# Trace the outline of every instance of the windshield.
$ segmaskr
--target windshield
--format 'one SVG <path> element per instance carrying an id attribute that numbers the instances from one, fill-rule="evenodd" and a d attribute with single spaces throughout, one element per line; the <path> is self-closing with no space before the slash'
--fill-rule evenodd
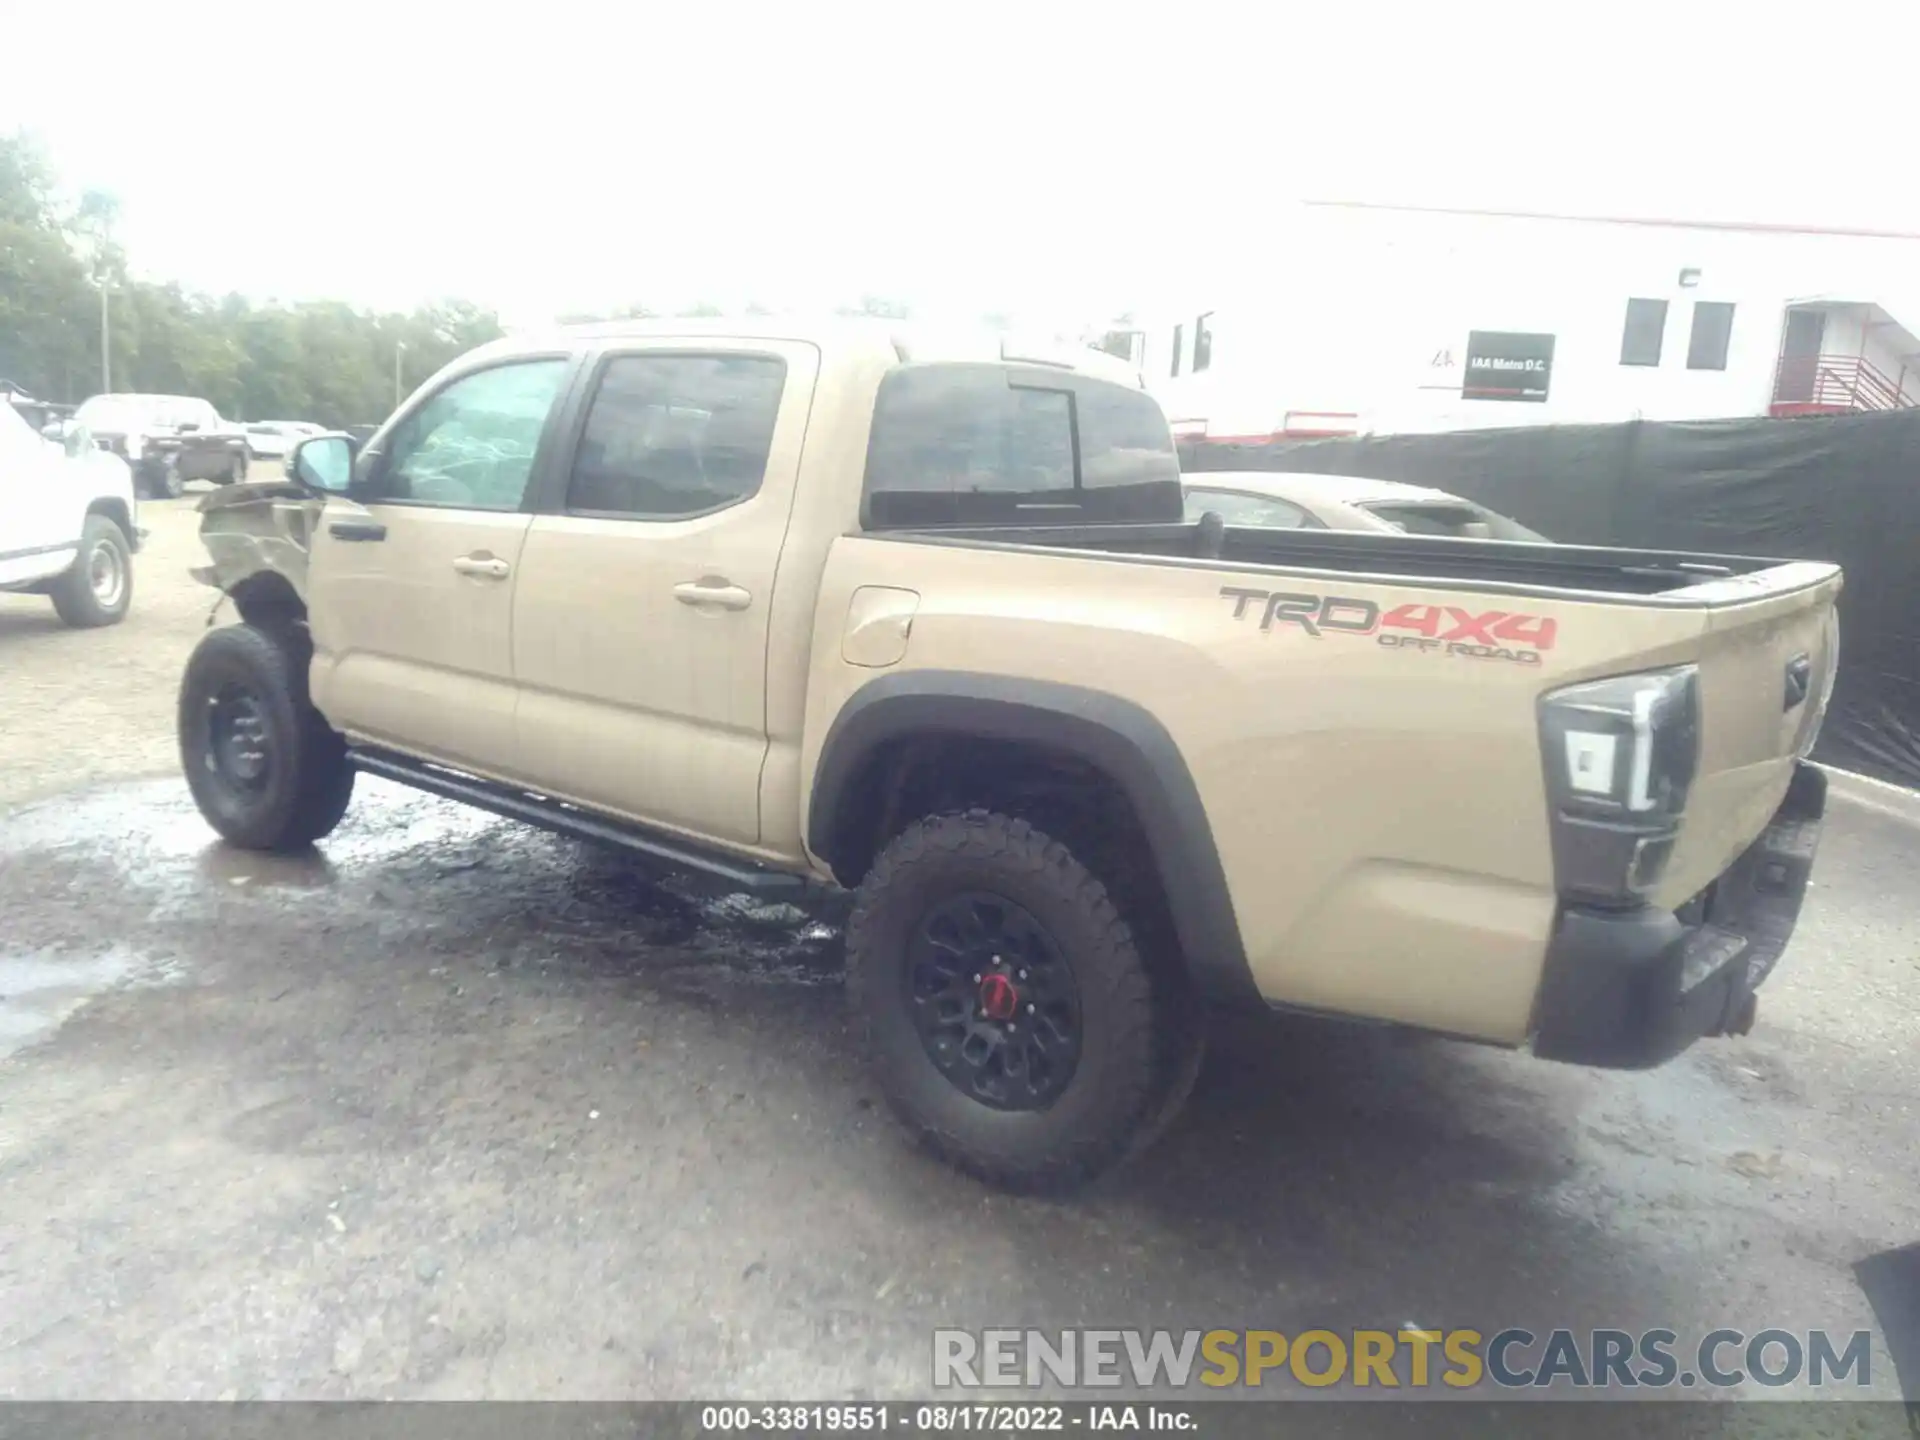
<path id="1" fill-rule="evenodd" d="M 1551 543 L 1548 538 L 1507 517 L 1465 501 L 1424 501 L 1420 502 L 1380 502 L 1364 504 L 1360 507 L 1408 534 L 1462 538 L 1489 538 L 1513 542 Z"/>
<path id="2" fill-rule="evenodd" d="M 122 430 L 141 426 L 164 427 L 201 419 L 198 406 L 191 400 L 167 396 L 101 395 L 85 401 L 76 411 L 75 420 L 92 429 Z"/>

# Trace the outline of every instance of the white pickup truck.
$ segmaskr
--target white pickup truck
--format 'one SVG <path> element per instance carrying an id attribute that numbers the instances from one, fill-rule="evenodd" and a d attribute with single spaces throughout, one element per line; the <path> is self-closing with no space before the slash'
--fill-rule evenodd
<path id="1" fill-rule="evenodd" d="M 78 628 L 115 624 L 127 614 L 133 585 L 132 557 L 141 541 L 131 469 L 123 459 L 97 448 L 85 428 L 71 428 L 62 442 L 43 438 L 11 404 L 0 403 L 0 591 L 48 595 L 62 620 Z"/>

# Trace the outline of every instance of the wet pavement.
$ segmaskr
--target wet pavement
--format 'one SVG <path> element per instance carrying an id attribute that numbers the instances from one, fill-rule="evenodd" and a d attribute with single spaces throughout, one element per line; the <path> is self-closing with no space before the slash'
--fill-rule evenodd
<path id="1" fill-rule="evenodd" d="M 1920 1239 L 1920 805 L 1875 796 L 1835 801 L 1809 908 L 1748 1041 L 1712 1042 L 1651 1075 L 1599 1074 L 1463 1045 L 1308 1021 L 1241 1021 L 1221 1034 L 1184 1121 L 1142 1160 L 1070 1203 L 1007 1199 L 902 1145 L 848 1041 L 833 916 L 712 898 L 587 847 L 368 781 L 347 824 L 312 857 L 266 860 L 215 844 L 174 779 L 98 788 L 0 818 L 0 1397 L 924 1397 L 935 1327 L 1502 1328 L 1875 1329 L 1874 1394 L 1899 1395 L 1893 1359 L 1920 1341 L 1895 1252 Z"/>

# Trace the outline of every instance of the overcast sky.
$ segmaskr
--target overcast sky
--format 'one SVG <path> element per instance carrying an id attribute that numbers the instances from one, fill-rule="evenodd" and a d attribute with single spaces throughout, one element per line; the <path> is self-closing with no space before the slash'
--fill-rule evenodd
<path id="1" fill-rule="evenodd" d="M 172 0 L 65 7 L 38 0 L 0 0 L 0 127 L 38 130 L 70 186 L 106 188 L 122 201 L 124 239 L 140 271 L 212 290 L 394 307 L 451 294 L 498 306 L 511 322 L 619 302 L 828 305 L 872 292 L 937 313 L 1009 312 L 1033 322 L 1141 305 L 1196 255 L 1196 237 L 1227 234 L 1251 249 L 1284 251 L 1285 200 L 1301 196 L 1654 214 L 1920 230 L 1914 112 L 1897 98 L 1920 33 L 1914 0 L 1851 0 L 1831 31 L 1717 0 L 1289 5 L 970 3 L 541 3 L 432 5 L 406 0 Z"/>

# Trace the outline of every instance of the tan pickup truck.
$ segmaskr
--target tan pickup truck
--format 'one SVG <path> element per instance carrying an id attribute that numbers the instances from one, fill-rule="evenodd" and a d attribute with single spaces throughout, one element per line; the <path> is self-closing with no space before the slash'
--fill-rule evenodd
<path id="1" fill-rule="evenodd" d="M 491 344 L 438 373 L 367 442 L 320 435 L 295 448 L 286 481 L 217 491 L 202 504 L 208 581 L 229 593 L 245 623 L 211 630 L 188 663 L 179 709 L 182 762 L 201 811 L 234 844 L 284 850 L 324 837 L 346 812 L 357 771 L 706 871 L 735 887 L 775 893 L 825 881 L 856 892 L 846 938 L 853 995 L 891 1103 L 924 1142 L 970 1171 L 1011 1187 L 1062 1187 L 1104 1171 L 1167 1123 L 1198 1068 L 1206 1001 L 1295 1008 L 1410 1026 L 1594 1065 L 1651 1066 L 1705 1035 L 1744 1032 L 1801 907 L 1824 804 L 1824 776 L 1806 763 L 1834 678 L 1840 572 L 1827 564 L 1187 522 L 1167 422 L 1136 381 L 1095 355 L 916 337 L 880 323 L 749 327 L 679 322 L 590 327 Z"/>

